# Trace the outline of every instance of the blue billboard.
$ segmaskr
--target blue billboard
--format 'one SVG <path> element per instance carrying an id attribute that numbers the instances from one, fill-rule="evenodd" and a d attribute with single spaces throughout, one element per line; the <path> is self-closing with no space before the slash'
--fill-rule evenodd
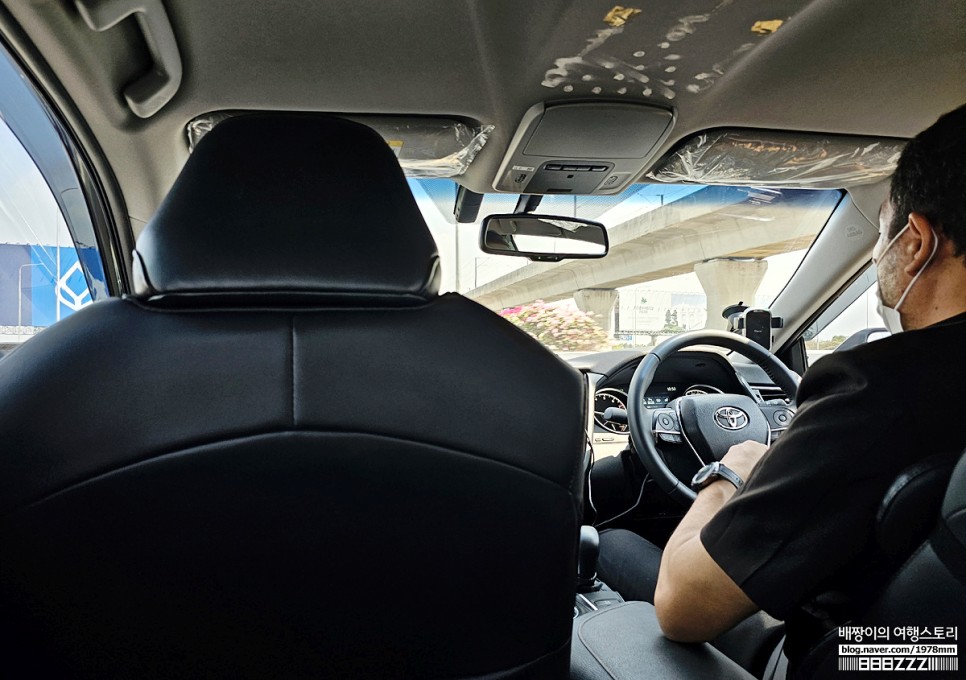
<path id="1" fill-rule="evenodd" d="M 91 302 L 91 296 L 74 247 L 59 247 L 22 244 L 0 244 L 0 326 L 23 326 L 46 327 L 71 314 Z"/>

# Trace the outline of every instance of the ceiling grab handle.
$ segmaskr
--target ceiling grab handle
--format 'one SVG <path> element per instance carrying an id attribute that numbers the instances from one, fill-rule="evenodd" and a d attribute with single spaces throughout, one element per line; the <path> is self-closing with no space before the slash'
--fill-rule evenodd
<path id="1" fill-rule="evenodd" d="M 129 84 L 123 91 L 126 102 L 133 113 L 140 118 L 150 118 L 170 101 L 179 89 L 182 78 L 182 61 L 170 20 L 160 0 L 75 0 L 76 7 L 89 28 L 99 32 L 108 30 L 133 14 L 143 34 L 153 62 L 151 71 Z"/>

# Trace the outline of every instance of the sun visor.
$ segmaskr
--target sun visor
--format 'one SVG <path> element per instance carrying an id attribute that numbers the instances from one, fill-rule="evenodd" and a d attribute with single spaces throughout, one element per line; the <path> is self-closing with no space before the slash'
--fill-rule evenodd
<path id="1" fill-rule="evenodd" d="M 891 175 L 906 141 L 901 139 L 791 133 L 745 130 L 721 130 L 691 136 L 661 164 L 647 175 L 649 179 L 669 183 L 689 182 L 706 185 L 759 186 L 798 188 L 841 188 L 877 182 Z"/>
<path id="2" fill-rule="evenodd" d="M 339 115 L 344 118 L 369 126 L 381 135 L 394 152 L 406 175 L 410 177 L 431 178 L 445 178 L 458 176 L 464 173 L 486 142 L 494 126 L 474 127 L 453 119 L 391 116 Z M 240 111 L 224 111 L 206 114 L 193 119 L 187 126 L 189 150 L 193 150 L 203 136 L 226 118 L 256 112 Z"/>

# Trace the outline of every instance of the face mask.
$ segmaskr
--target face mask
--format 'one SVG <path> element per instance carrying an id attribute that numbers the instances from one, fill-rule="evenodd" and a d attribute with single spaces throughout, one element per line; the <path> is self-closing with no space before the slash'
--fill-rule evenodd
<path id="1" fill-rule="evenodd" d="M 903 331 L 899 309 L 910 291 L 920 276 L 930 264 L 938 248 L 938 241 L 933 231 L 934 241 L 934 246 L 930 255 L 923 267 L 917 272 L 903 292 L 893 308 L 883 303 L 881 282 L 877 291 L 878 302 L 877 309 L 886 327 L 893 335 Z M 878 271 L 878 264 L 889 250 L 909 227 L 908 224 L 893 237 L 875 260 L 877 271 L 877 279 L 881 280 Z"/>
<path id="2" fill-rule="evenodd" d="M 894 335 L 903 331 L 900 314 L 894 309 L 886 306 L 882 301 L 880 293 L 877 305 L 877 311 L 889 333 Z"/>

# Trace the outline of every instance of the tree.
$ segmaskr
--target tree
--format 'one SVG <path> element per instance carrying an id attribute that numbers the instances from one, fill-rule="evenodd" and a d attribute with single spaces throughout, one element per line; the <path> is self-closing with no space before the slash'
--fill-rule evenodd
<path id="1" fill-rule="evenodd" d="M 806 348 L 812 350 L 827 350 L 832 351 L 836 349 L 846 340 L 846 336 L 842 335 L 836 335 L 829 339 L 823 340 L 813 339 L 806 341 Z"/>
<path id="2" fill-rule="evenodd" d="M 549 304 L 539 300 L 530 304 L 501 310 L 500 315 L 538 340 L 553 351 L 595 351 L 611 348 L 611 342 L 606 333 L 593 319 L 593 314 L 581 311 L 571 306 L 558 304 Z"/>

